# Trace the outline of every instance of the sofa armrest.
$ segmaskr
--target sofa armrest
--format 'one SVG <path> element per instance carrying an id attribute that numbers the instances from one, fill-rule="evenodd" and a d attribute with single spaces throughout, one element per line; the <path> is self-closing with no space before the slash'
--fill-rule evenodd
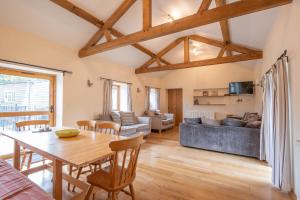
<path id="1" fill-rule="evenodd" d="M 151 117 L 137 117 L 139 125 L 140 124 L 147 124 L 151 125 Z"/>

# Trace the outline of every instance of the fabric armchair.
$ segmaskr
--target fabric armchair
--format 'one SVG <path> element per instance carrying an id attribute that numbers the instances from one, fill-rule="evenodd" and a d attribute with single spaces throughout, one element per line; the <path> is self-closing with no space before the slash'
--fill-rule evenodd
<path id="1" fill-rule="evenodd" d="M 155 130 L 158 130 L 160 134 L 161 133 L 163 129 L 164 130 L 174 127 L 175 123 L 174 114 L 170 113 L 166 113 L 162 115 L 157 115 L 151 116 L 152 120 L 152 123 L 151 128 Z"/>

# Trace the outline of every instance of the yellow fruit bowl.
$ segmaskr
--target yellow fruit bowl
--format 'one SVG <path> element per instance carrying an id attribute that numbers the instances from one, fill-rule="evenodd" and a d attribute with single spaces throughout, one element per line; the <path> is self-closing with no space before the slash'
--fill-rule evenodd
<path id="1" fill-rule="evenodd" d="M 61 130 L 55 131 L 56 136 L 58 136 L 60 138 L 65 138 L 74 137 L 78 135 L 79 135 L 80 131 L 77 129 L 63 129 L 65 130 Z"/>

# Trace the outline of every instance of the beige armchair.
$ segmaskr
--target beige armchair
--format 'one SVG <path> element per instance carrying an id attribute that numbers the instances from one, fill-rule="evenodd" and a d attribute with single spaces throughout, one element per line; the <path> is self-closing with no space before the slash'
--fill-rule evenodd
<path id="1" fill-rule="evenodd" d="M 151 129 L 156 130 L 158 130 L 160 134 L 161 133 L 163 129 L 164 130 L 171 128 L 173 128 L 175 124 L 174 114 L 170 113 L 164 113 L 166 114 L 156 115 L 151 116 L 152 120 L 152 122 Z"/>

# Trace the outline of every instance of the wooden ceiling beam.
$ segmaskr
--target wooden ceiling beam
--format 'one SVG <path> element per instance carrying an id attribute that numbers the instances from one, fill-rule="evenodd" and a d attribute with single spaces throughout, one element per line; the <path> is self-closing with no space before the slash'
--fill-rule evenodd
<path id="1" fill-rule="evenodd" d="M 99 40 L 104 36 L 104 31 L 112 27 L 126 12 L 136 1 L 137 0 L 124 0 L 123 2 L 116 10 L 107 20 L 104 24 L 92 37 L 82 49 L 85 49 L 92 46 L 96 45 Z"/>
<path id="2" fill-rule="evenodd" d="M 175 20 L 171 23 L 167 23 L 156 26 L 150 28 L 146 31 L 141 31 L 130 34 L 105 43 L 96 45 L 80 51 L 79 54 L 80 57 L 84 57 L 88 56 L 109 50 L 128 45 L 159 37 L 177 32 L 209 24 L 236 17 L 271 8 L 278 6 L 284 5 L 292 2 L 292 0 L 241 0 L 226 5 L 208 10 L 200 14 L 196 14 L 179 19 Z"/>
<path id="3" fill-rule="evenodd" d="M 188 36 L 184 38 L 184 62 L 186 63 L 190 62 L 190 47 L 189 42 L 189 38 Z"/>
<path id="4" fill-rule="evenodd" d="M 230 33 L 228 20 L 223 20 L 219 22 L 221 30 L 224 43 L 229 44 L 231 43 Z M 225 5 L 226 5 L 226 0 L 215 0 L 216 5 L 217 7 L 221 7 Z M 227 51 L 226 52 L 228 56 L 232 55 L 232 52 L 229 50 Z"/>
<path id="5" fill-rule="evenodd" d="M 262 52 L 257 52 L 255 53 L 243 54 L 235 55 L 224 57 L 215 58 L 198 61 L 194 61 L 186 63 L 173 64 L 171 65 L 160 66 L 148 68 L 139 68 L 135 70 L 136 75 L 137 74 L 154 72 L 172 70 L 182 69 L 189 68 L 205 66 L 221 64 L 238 62 L 243 61 L 253 60 L 262 58 Z"/>
<path id="6" fill-rule="evenodd" d="M 218 59 L 219 57 L 223 57 L 223 56 L 226 50 L 224 46 L 222 49 L 221 47 L 219 54 L 218 55 Z"/>
<path id="7" fill-rule="evenodd" d="M 207 11 L 212 1 L 213 0 L 203 0 L 199 8 L 197 13 L 200 14 L 201 14 L 206 11 Z"/>
<path id="8" fill-rule="evenodd" d="M 143 0 L 143 30 L 146 31 L 151 27 L 152 27 L 152 0 Z"/>
<path id="9" fill-rule="evenodd" d="M 161 61 L 161 57 L 167 53 L 174 48 L 185 39 L 183 38 L 180 38 L 176 39 L 176 40 L 172 42 L 167 46 L 159 52 L 157 54 L 157 59 L 158 57 Z M 142 68 L 140 69 L 146 68 L 148 67 L 156 61 L 156 58 L 152 58 L 146 62 L 141 66 L 138 68 L 136 69 Z M 165 64 L 168 65 L 170 64 Z"/>
<path id="10" fill-rule="evenodd" d="M 103 27 L 104 23 L 102 20 L 100 20 L 94 16 L 82 9 L 78 7 L 72 3 L 66 0 L 51 0 L 52 2 L 65 9 L 81 18 L 90 23 L 96 26 L 100 29 Z M 156 54 L 152 52 L 152 51 L 141 45 L 137 44 L 132 44 L 133 47 L 146 54 L 153 58 L 157 57 L 156 56 Z M 124 34 L 117 30 L 113 28 L 110 29 L 112 35 L 113 35 L 118 38 L 121 37 L 125 36 Z M 161 58 L 160 57 L 161 62 L 162 62 L 165 64 L 169 64 L 171 63 L 167 61 Z"/>

